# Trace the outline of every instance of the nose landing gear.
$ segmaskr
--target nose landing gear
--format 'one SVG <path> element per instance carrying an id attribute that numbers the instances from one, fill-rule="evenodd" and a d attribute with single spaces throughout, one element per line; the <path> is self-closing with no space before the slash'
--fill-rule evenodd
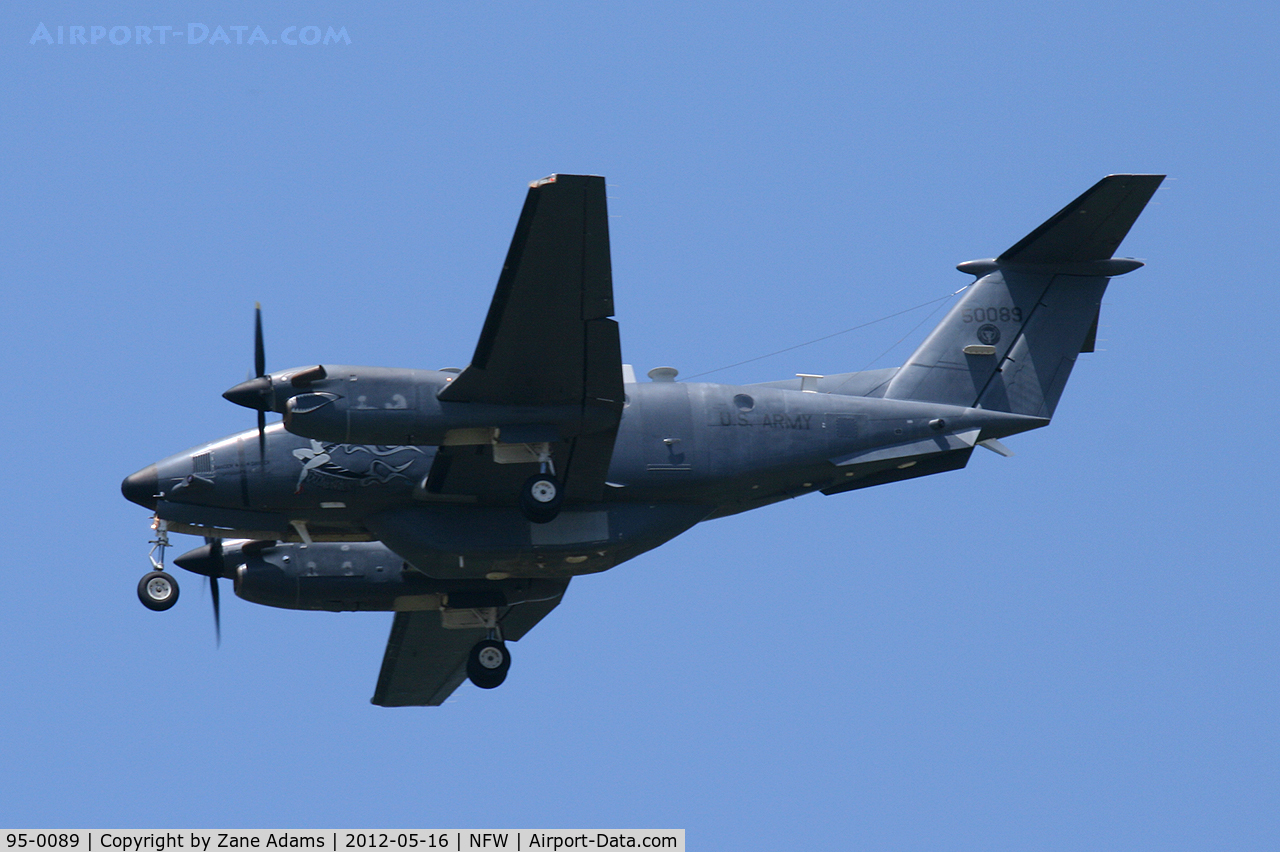
<path id="1" fill-rule="evenodd" d="M 175 578 L 164 570 L 164 551 L 169 545 L 166 522 L 154 517 L 151 528 L 156 532 L 156 538 L 151 540 L 152 548 L 148 555 L 153 570 L 142 577 L 137 588 L 138 598 L 144 606 L 154 611 L 163 611 L 169 609 L 177 602 L 179 595 L 179 588 Z"/>
<path id="2" fill-rule="evenodd" d="M 138 585 L 138 596 L 143 605 L 154 611 L 163 611 L 172 607 L 177 601 L 179 594 L 179 589 L 175 579 L 165 571 L 152 571 L 143 576 Z"/>

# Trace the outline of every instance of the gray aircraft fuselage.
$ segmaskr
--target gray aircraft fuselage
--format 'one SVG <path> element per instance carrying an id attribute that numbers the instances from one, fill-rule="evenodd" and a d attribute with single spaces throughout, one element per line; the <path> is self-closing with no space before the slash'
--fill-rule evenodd
<path id="1" fill-rule="evenodd" d="M 702 520 L 732 514 L 816 491 L 836 492 L 962 466 L 977 441 L 1001 438 L 1047 424 L 1043 418 L 970 408 L 851 395 L 839 391 L 841 384 L 862 390 L 858 375 L 823 377 L 814 392 L 798 390 L 800 381 L 746 386 L 661 381 L 629 384 L 603 501 L 569 506 L 551 523 L 532 524 L 512 505 L 484 505 L 481 501 L 434 497 L 422 488 L 437 453 L 436 446 L 371 446 L 319 441 L 290 434 L 279 424 L 268 427 L 261 461 L 256 431 L 248 430 L 169 457 L 143 472 L 142 494 L 161 494 L 154 507 L 173 531 L 230 538 L 302 541 L 295 524 L 303 524 L 313 542 L 381 540 L 431 577 L 479 579 L 498 573 L 514 577 L 560 577 L 599 572 L 661 544 Z M 879 459 L 876 449 L 907 448 Z M 347 368 L 327 367 L 335 375 Z"/>

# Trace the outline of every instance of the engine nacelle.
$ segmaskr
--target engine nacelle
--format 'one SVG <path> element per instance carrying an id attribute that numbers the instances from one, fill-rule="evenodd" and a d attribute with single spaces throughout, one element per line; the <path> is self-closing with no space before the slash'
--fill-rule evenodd
<path id="1" fill-rule="evenodd" d="M 226 558 L 231 568 L 236 595 L 254 603 L 283 608 L 311 610 L 392 610 L 397 597 L 403 596 L 406 586 L 404 562 L 381 545 L 365 543 L 323 543 L 307 547 L 291 544 L 267 544 L 237 551 L 229 549 Z"/>
<path id="2" fill-rule="evenodd" d="M 583 410 L 581 405 L 517 406 L 441 401 L 437 395 L 457 374 L 446 371 L 438 371 L 328 365 L 283 372 L 252 379 L 226 392 L 223 396 L 240 405 L 283 413 L 285 428 L 293 434 L 326 442 L 375 445 L 419 445 L 478 444 L 498 440 L 508 443 L 553 442 L 573 437 L 583 431 Z"/>
<path id="3" fill-rule="evenodd" d="M 280 608 L 335 611 L 378 610 L 386 611 L 425 610 L 513 606 L 529 601 L 542 600 L 562 592 L 565 580 L 511 578 L 503 580 L 444 580 L 428 577 L 409 566 L 393 552 L 377 542 L 293 544 L 289 543 L 249 542 L 227 546 L 224 555 L 225 571 L 233 577 L 236 596 L 251 602 Z"/>

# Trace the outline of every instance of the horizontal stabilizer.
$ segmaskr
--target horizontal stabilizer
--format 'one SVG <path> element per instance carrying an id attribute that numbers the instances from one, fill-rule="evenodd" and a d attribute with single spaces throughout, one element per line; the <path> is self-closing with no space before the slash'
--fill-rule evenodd
<path id="1" fill-rule="evenodd" d="M 998 440 L 993 438 L 989 438 L 978 442 L 978 446 L 981 446 L 995 453 L 1004 457 L 1011 457 L 1015 454 Z"/>
<path id="2" fill-rule="evenodd" d="M 1000 264 L 1054 265 L 1091 262 L 1110 259 L 1163 180 L 1164 175 L 1112 175 L 1104 178 L 997 258 Z"/>
<path id="3" fill-rule="evenodd" d="M 941 435 L 925 439 L 910 441 L 888 446 L 863 450 L 831 460 L 833 464 L 839 467 L 889 461 L 905 461 L 929 455 L 963 449 L 972 449 L 980 433 L 979 428 L 963 432 Z"/>

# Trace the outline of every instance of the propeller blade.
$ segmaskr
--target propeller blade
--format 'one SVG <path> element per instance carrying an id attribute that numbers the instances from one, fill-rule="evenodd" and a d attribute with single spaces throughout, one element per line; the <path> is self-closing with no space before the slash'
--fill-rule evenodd
<path id="1" fill-rule="evenodd" d="M 265 375 L 265 355 L 262 326 L 262 315 L 260 303 L 255 303 L 255 343 L 254 358 L 255 376 L 260 377 Z"/>
<path id="2" fill-rule="evenodd" d="M 265 376 L 265 352 L 262 323 L 262 312 L 260 302 L 255 302 L 254 366 L 255 376 L 260 378 Z M 257 418 L 258 443 L 260 459 L 260 463 L 265 464 L 265 429 L 266 423 L 265 410 L 259 406 Z"/>
<path id="3" fill-rule="evenodd" d="M 215 633 L 216 645 L 220 648 L 220 589 L 218 579 L 214 577 L 209 578 L 215 625 Z"/>
<path id="4" fill-rule="evenodd" d="M 215 626 L 215 638 L 217 647 L 220 647 L 221 632 L 220 627 L 220 589 L 217 576 L 210 574 L 209 579 Z M 223 543 L 221 538 L 211 538 L 205 537 L 210 549 L 210 558 L 221 565 L 223 557 Z"/>

